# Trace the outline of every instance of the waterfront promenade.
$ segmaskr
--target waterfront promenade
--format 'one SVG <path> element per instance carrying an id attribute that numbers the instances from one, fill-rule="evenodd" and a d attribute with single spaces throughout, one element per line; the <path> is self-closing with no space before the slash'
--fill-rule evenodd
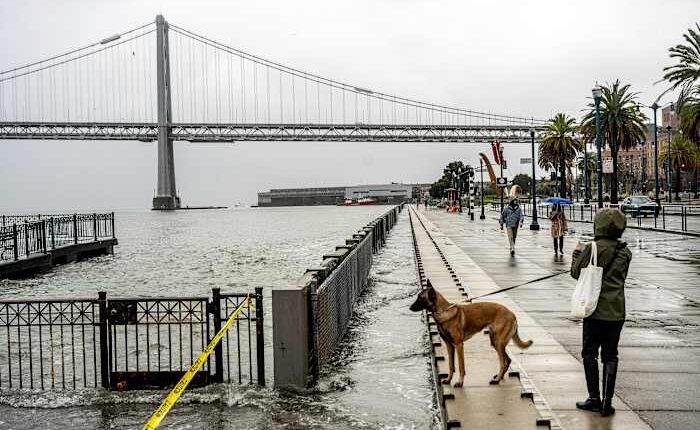
<path id="1" fill-rule="evenodd" d="M 534 346 L 523 352 L 513 346 L 510 350 L 515 362 L 511 370 L 521 370 L 520 390 L 532 390 L 540 419 L 550 414 L 552 427 L 570 428 L 679 429 L 694 428 L 700 418 L 700 403 L 696 395 L 700 380 L 700 337 L 698 333 L 700 293 L 696 284 L 700 271 L 697 255 L 700 239 L 648 231 L 628 230 L 623 238 L 629 242 L 634 255 L 627 283 L 627 319 L 620 343 L 620 371 L 615 402 L 618 411 L 614 417 L 606 419 L 574 408 L 575 401 L 586 397 L 585 381 L 580 361 L 581 323 L 568 317 L 569 299 L 575 283 L 567 273 L 483 299 L 504 303 L 518 315 L 521 337 L 534 340 Z M 571 224 L 572 235 L 565 240 L 566 257 L 555 260 L 546 219 L 542 224 L 543 230 L 533 232 L 525 227 L 519 235 L 515 259 L 509 256 L 506 236 L 498 228 L 494 213 L 485 220 L 469 221 L 467 216 L 421 209 L 417 215 L 425 224 L 457 276 L 472 296 L 533 280 L 546 275 L 567 271 L 570 265 L 570 253 L 578 237 L 590 237 L 591 224 Z M 477 370 L 481 359 L 470 355 L 479 348 L 496 357 L 486 341 L 475 336 L 466 347 L 466 394 L 471 400 L 480 396 L 476 392 L 492 388 Z M 501 419 L 498 401 L 481 403 L 483 419 Z M 501 402 L 507 401 L 512 380 L 494 389 L 501 390 Z M 497 365 L 494 360 L 490 364 L 494 371 Z M 501 428 L 530 428 L 527 426 Z M 426 261 L 426 272 L 431 272 Z"/>

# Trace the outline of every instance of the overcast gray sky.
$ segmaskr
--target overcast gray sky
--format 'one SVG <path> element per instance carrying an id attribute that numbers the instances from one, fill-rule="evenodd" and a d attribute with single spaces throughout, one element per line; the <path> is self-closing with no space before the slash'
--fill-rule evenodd
<path id="1" fill-rule="evenodd" d="M 172 23 L 261 56 L 311 72 L 375 90 L 482 111 L 547 118 L 560 111 L 579 117 L 596 80 L 604 82 L 619 78 L 641 93 L 641 102 L 651 103 L 664 87 L 656 84 L 669 62 L 667 48 L 682 41 L 682 35 L 700 16 L 699 0 L 574 1 L 420 1 L 414 0 L 286 1 L 12 1 L 0 0 L 0 70 L 42 59 L 153 20 L 161 12 Z M 393 181 L 426 182 L 435 180 L 445 163 L 457 158 L 473 164 L 484 146 L 464 144 L 242 143 L 227 145 L 176 143 L 176 181 L 186 204 L 211 204 L 254 203 L 256 192 L 273 187 L 344 185 Z M 155 184 L 156 145 L 136 142 L 56 142 L 0 141 L 0 211 L 116 208 L 148 208 Z M 528 147 L 511 145 L 505 155 L 512 160 L 529 155 Z M 511 175 L 528 168 L 512 163 Z"/>

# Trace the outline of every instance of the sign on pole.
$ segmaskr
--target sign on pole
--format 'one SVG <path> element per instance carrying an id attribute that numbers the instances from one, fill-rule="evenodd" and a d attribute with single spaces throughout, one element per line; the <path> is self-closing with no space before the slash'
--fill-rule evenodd
<path id="1" fill-rule="evenodd" d="M 613 173 L 613 160 L 610 158 L 603 160 L 602 166 L 604 175 L 605 174 L 609 174 Z"/>
<path id="2" fill-rule="evenodd" d="M 532 162 L 532 158 L 520 158 L 520 164 L 531 164 Z"/>
<path id="3" fill-rule="evenodd" d="M 505 177 L 498 177 L 500 178 L 496 178 L 496 183 L 498 188 L 506 188 L 508 184 L 507 178 Z"/>

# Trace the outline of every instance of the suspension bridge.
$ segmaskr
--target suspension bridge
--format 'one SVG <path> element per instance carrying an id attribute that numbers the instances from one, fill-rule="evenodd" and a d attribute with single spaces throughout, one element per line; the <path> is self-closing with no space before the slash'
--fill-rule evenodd
<path id="1" fill-rule="evenodd" d="M 153 201 L 153 209 L 179 209 L 180 201 L 176 191 L 173 149 L 173 141 L 207 142 L 264 141 L 459 142 L 528 142 L 543 129 L 544 121 L 532 118 L 481 112 L 426 102 L 376 91 L 327 78 L 268 60 L 216 41 L 168 22 L 159 14 L 155 21 L 56 56 L 0 72 L 0 139 L 111 140 L 158 141 L 157 191 Z"/>

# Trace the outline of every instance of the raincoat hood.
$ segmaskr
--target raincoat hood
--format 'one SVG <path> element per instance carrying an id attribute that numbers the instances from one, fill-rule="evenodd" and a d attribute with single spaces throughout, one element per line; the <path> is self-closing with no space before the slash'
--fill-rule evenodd
<path id="1" fill-rule="evenodd" d="M 594 219 L 594 232 L 595 238 L 606 238 L 617 239 L 621 237 L 626 227 L 626 218 L 624 214 L 617 209 L 611 208 L 605 208 L 598 211 Z"/>

